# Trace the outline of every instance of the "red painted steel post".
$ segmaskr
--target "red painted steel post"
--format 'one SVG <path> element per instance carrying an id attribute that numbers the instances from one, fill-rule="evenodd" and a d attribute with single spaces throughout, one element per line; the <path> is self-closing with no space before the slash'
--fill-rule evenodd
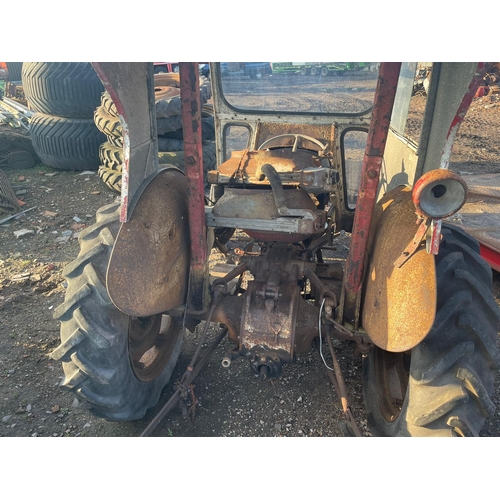
<path id="1" fill-rule="evenodd" d="M 373 211 L 378 189 L 380 173 L 398 81 L 401 63 L 381 63 L 374 101 L 374 105 L 363 163 L 360 186 L 356 204 L 350 249 L 346 264 L 346 276 L 344 288 L 344 316 L 351 321 L 358 316 L 359 299 L 362 283 L 365 258 Z"/>
<path id="2" fill-rule="evenodd" d="M 205 215 L 204 182 L 202 144 L 201 109 L 198 63 L 188 62 L 179 64 L 180 70 L 180 80 L 182 107 L 182 115 L 185 161 L 185 168 L 187 179 L 189 202 L 189 220 L 191 244 L 191 260 L 188 305 L 189 309 L 201 311 L 206 308 L 208 297 L 208 254 Z"/>

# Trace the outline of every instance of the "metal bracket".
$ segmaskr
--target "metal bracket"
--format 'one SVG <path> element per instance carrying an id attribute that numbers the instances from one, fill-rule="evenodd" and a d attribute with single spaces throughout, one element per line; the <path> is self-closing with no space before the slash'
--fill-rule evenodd
<path id="1" fill-rule="evenodd" d="M 425 237 L 426 239 L 426 250 L 428 254 L 438 255 L 441 238 L 442 219 L 437 220 L 426 218 L 421 223 L 413 239 L 395 262 L 395 267 L 401 268 L 417 250 Z"/>

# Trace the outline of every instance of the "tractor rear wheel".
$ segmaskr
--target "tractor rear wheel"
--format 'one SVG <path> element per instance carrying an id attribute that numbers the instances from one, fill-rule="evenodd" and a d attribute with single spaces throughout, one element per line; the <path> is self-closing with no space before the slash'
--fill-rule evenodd
<path id="1" fill-rule="evenodd" d="M 115 203 L 101 208 L 97 213 L 96 224 L 84 230 L 79 238 L 80 252 L 77 258 L 65 268 L 64 272 L 67 282 L 65 301 L 56 309 L 54 317 L 61 322 L 61 344 L 51 353 L 51 357 L 62 362 L 65 378 L 61 384 L 63 388 L 70 390 L 80 399 L 88 402 L 96 415 L 114 421 L 126 421 L 142 418 L 147 409 L 157 404 L 163 388 L 168 383 L 180 353 L 182 341 L 182 322 L 176 318 L 160 314 L 144 318 L 133 318 L 117 309 L 111 301 L 106 289 L 105 280 L 107 267 L 119 226 L 119 204 Z"/>
<path id="2" fill-rule="evenodd" d="M 495 406 L 490 398 L 500 360 L 499 352 L 496 346 L 500 320 L 500 310 L 493 297 L 491 269 L 479 255 L 479 244 L 460 229 L 443 225 L 443 238 L 440 251 L 436 258 L 437 290 L 437 310 L 434 324 L 426 338 L 408 353 L 392 353 L 376 348 L 363 360 L 363 391 L 370 429 L 378 436 L 478 436 L 487 418 L 493 415 Z"/>

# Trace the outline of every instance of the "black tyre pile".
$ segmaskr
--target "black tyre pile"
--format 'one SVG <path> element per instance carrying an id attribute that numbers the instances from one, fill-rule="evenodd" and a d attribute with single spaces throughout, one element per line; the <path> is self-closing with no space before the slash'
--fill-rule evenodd
<path id="1" fill-rule="evenodd" d="M 159 164 L 170 164 L 184 170 L 184 160 L 182 124 L 182 110 L 178 77 L 168 74 L 157 74 L 155 78 L 155 93 L 157 124 L 159 159 Z M 94 122 L 98 130 L 105 135 L 106 141 L 101 144 L 99 150 L 100 165 L 98 171 L 100 177 L 108 188 L 120 192 L 124 157 L 123 152 L 122 126 L 115 106 L 109 94 L 105 90 L 101 97 L 100 105 L 94 112 Z M 205 173 L 214 168 L 216 163 L 215 138 L 213 108 L 207 102 L 211 97 L 211 91 L 210 84 L 204 80 L 200 85 L 200 98 L 203 106 L 202 117 L 203 161 Z"/>
<path id="2" fill-rule="evenodd" d="M 6 64 L 8 72 L 8 80 L 12 82 L 17 81 L 21 81 L 21 75 L 23 63 L 21 62 L 6 62 Z"/>
<path id="3" fill-rule="evenodd" d="M 40 161 L 33 147 L 30 135 L 21 129 L 14 129 L 9 126 L 5 125 L 0 127 L 0 167 L 3 169 L 22 169 L 31 168 Z"/>
<path id="4" fill-rule="evenodd" d="M 106 137 L 96 127 L 93 119 L 94 111 L 99 104 L 104 87 L 90 63 L 82 62 L 27 62 L 22 65 L 22 80 L 24 92 L 30 109 L 35 112 L 30 122 L 30 130 L 33 146 L 38 156 L 45 165 L 64 170 L 97 170 L 100 164 L 99 147 Z"/>

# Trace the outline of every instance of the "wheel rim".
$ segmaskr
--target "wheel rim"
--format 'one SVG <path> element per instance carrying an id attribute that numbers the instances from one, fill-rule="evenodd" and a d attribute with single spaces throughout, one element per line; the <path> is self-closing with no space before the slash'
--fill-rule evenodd
<path id="1" fill-rule="evenodd" d="M 129 318 L 129 325 L 128 333 L 129 343 L 129 354 L 133 370 L 136 377 L 143 382 L 150 382 L 160 375 L 171 356 L 182 329 L 181 325 L 173 318 L 169 316 L 158 314 L 159 315 L 143 318 Z"/>
<path id="2" fill-rule="evenodd" d="M 409 375 L 410 355 L 406 353 L 394 353 L 375 348 L 374 357 L 374 363 L 378 403 L 382 417 L 388 423 L 394 422 L 400 414 L 405 399 L 408 386 Z"/>

